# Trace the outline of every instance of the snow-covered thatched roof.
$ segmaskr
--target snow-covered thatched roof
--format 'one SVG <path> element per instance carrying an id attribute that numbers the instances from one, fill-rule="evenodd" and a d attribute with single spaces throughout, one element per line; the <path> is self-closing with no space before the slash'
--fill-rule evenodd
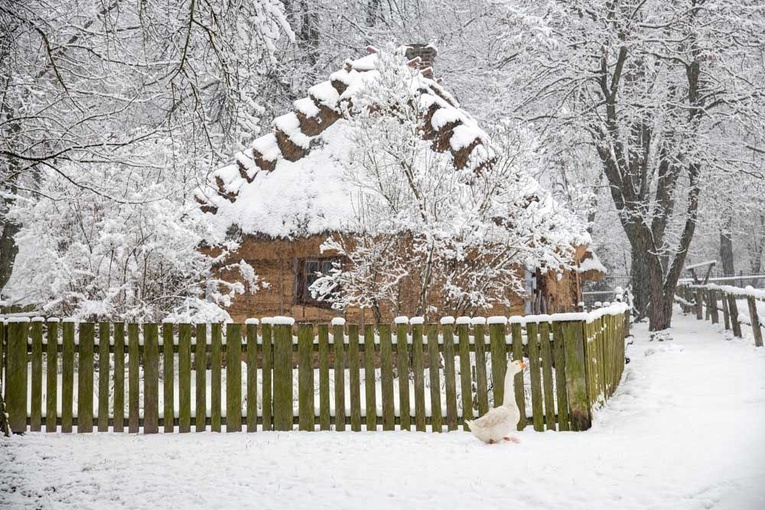
<path id="1" fill-rule="evenodd" d="M 202 210 L 212 214 L 210 221 L 222 232 L 234 223 L 246 234 L 263 234 L 276 237 L 313 234 L 344 230 L 344 220 L 353 214 L 349 185 L 343 178 L 343 163 L 352 142 L 345 135 L 349 107 L 355 98 L 380 76 L 376 69 L 379 58 L 377 51 L 370 47 L 370 54 L 359 59 L 346 61 L 344 68 L 330 75 L 329 79 L 310 88 L 308 96 L 294 102 L 294 110 L 273 120 L 273 131 L 255 140 L 249 149 L 236 154 L 234 163 L 216 170 L 210 187 L 198 190 L 195 196 Z M 452 96 L 432 78 L 432 69 L 426 68 L 414 74 L 411 85 L 418 98 L 426 120 L 423 138 L 432 141 L 433 151 L 451 153 L 456 170 L 470 165 L 475 168 L 491 164 L 492 154 L 486 134 Z"/>
<path id="2" fill-rule="evenodd" d="M 197 191 L 196 196 L 211 228 L 208 242 L 217 243 L 224 241 L 226 233 L 233 225 L 243 234 L 285 238 L 290 237 L 353 231 L 354 218 L 358 213 L 358 185 L 348 178 L 348 170 L 355 164 L 350 154 L 354 151 L 353 124 L 359 107 L 374 109 L 386 100 L 379 96 L 388 93 L 390 75 L 396 77 L 393 93 L 406 97 L 393 99 L 393 103 L 415 105 L 419 110 L 417 134 L 431 152 L 441 158 L 446 158 L 455 171 L 480 174 L 495 167 L 496 158 L 487 135 L 450 94 L 435 80 L 430 67 L 423 68 L 418 57 L 409 61 L 405 47 L 398 49 L 394 64 L 399 70 L 390 74 L 391 55 L 370 48 L 370 54 L 359 59 L 346 61 L 344 68 L 330 75 L 329 79 L 309 89 L 308 96 L 294 102 L 294 110 L 273 120 L 273 131 L 255 140 L 249 149 L 235 155 L 235 162 L 215 171 L 210 185 Z M 537 224 L 540 214 L 564 233 L 569 246 L 587 244 L 590 238 L 578 235 L 585 230 L 572 224 L 573 215 L 564 210 L 529 175 L 524 174 L 520 200 L 530 208 L 527 215 L 538 218 L 530 223 Z M 499 209 L 498 214 L 503 217 L 513 212 Z"/>

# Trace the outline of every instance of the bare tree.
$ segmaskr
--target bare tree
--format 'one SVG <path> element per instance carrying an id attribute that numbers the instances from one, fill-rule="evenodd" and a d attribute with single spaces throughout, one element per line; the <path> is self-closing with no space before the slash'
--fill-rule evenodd
<path id="1" fill-rule="evenodd" d="M 709 173 L 745 170 L 739 156 L 743 143 L 730 133 L 746 133 L 757 147 L 763 146 L 763 122 L 756 109 L 763 96 L 761 55 L 764 20 L 762 7 L 745 0 L 707 6 L 704 0 L 678 2 L 598 0 L 582 0 L 571 2 L 514 2 L 509 19 L 524 30 L 515 37 L 514 57 L 521 99 L 517 111 L 543 135 L 568 133 L 568 147 L 574 147 L 584 132 L 610 186 L 610 194 L 632 249 L 632 274 L 636 304 L 641 314 L 648 314 L 652 331 L 670 326 L 674 292 L 697 226 L 701 189 Z"/>

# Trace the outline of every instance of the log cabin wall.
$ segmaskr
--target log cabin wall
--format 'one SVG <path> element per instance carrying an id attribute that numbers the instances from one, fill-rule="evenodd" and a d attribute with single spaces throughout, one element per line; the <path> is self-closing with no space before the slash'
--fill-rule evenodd
<path id="1" fill-rule="evenodd" d="M 322 254 L 320 247 L 327 238 L 326 234 L 288 240 L 246 236 L 239 250 L 228 260 L 235 262 L 243 259 L 252 266 L 260 279 L 269 285 L 253 294 L 249 290 L 233 299 L 232 304 L 227 310 L 234 321 L 242 321 L 247 318 L 283 315 L 294 317 L 297 321 L 316 322 L 328 322 L 335 317 L 342 317 L 352 323 L 361 324 L 374 322 L 374 316 L 371 310 L 363 310 L 351 307 L 342 312 L 330 308 L 299 303 L 296 297 L 296 263 L 298 259 L 328 257 L 326 253 Z M 546 274 L 546 292 L 550 295 L 554 311 L 572 311 L 578 302 L 579 288 L 579 277 L 573 270 L 563 274 L 559 280 L 556 274 Z M 477 315 L 489 316 L 494 315 L 524 315 L 524 298 L 511 293 L 509 297 L 511 306 L 499 305 L 483 311 Z M 402 310 L 414 310 L 417 292 L 413 289 L 402 296 Z M 222 271 L 219 276 L 229 281 L 234 281 L 240 278 L 237 271 L 231 272 Z M 383 310 L 383 320 L 388 322 L 401 313 L 391 310 Z M 431 291 L 431 301 L 436 304 L 441 302 L 438 290 Z M 437 310 L 430 315 L 436 317 L 448 315 L 448 311 Z"/>

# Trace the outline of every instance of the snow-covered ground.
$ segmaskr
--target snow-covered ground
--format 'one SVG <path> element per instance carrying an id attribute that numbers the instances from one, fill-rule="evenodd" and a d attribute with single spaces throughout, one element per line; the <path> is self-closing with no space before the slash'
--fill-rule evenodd
<path id="1" fill-rule="evenodd" d="M 17 508 L 145 508 L 413 508 L 418 507 L 644 509 L 763 509 L 765 504 L 765 351 L 754 347 L 750 338 L 730 340 L 719 328 L 676 312 L 671 342 L 649 342 L 645 325 L 635 326 L 636 340 L 627 350 L 632 362 L 626 367 L 624 381 L 606 408 L 598 412 L 593 429 L 584 433 L 536 433 L 530 428 L 519 434 L 521 444 L 484 445 L 467 433 L 347 432 L 161 435 L 147 436 L 104 434 L 87 435 L 33 434 L 0 441 L 0 507 Z"/>

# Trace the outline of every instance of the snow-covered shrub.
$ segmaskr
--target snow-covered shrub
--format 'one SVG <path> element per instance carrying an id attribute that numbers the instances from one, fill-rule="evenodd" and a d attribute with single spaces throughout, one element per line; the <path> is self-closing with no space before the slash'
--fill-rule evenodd
<path id="1" fill-rule="evenodd" d="M 177 319 L 222 320 L 229 315 L 217 305 L 228 305 L 232 296 L 245 290 L 243 282 L 229 283 L 210 277 L 214 265 L 223 258 L 226 252 L 212 256 L 200 250 L 205 225 L 198 214 L 189 213 L 196 205 L 184 203 L 181 187 L 149 171 L 134 172 L 120 166 L 100 166 L 91 172 L 77 174 L 79 183 L 75 184 L 53 171 L 43 172 L 38 193 L 31 196 L 18 196 L 10 214 L 21 226 L 16 241 L 20 248 L 11 280 L 2 292 L 9 302 L 39 305 L 48 315 L 72 316 L 84 319 L 159 320 L 170 314 Z M 240 261 L 244 281 L 256 292 L 260 284 L 252 268 Z"/>

